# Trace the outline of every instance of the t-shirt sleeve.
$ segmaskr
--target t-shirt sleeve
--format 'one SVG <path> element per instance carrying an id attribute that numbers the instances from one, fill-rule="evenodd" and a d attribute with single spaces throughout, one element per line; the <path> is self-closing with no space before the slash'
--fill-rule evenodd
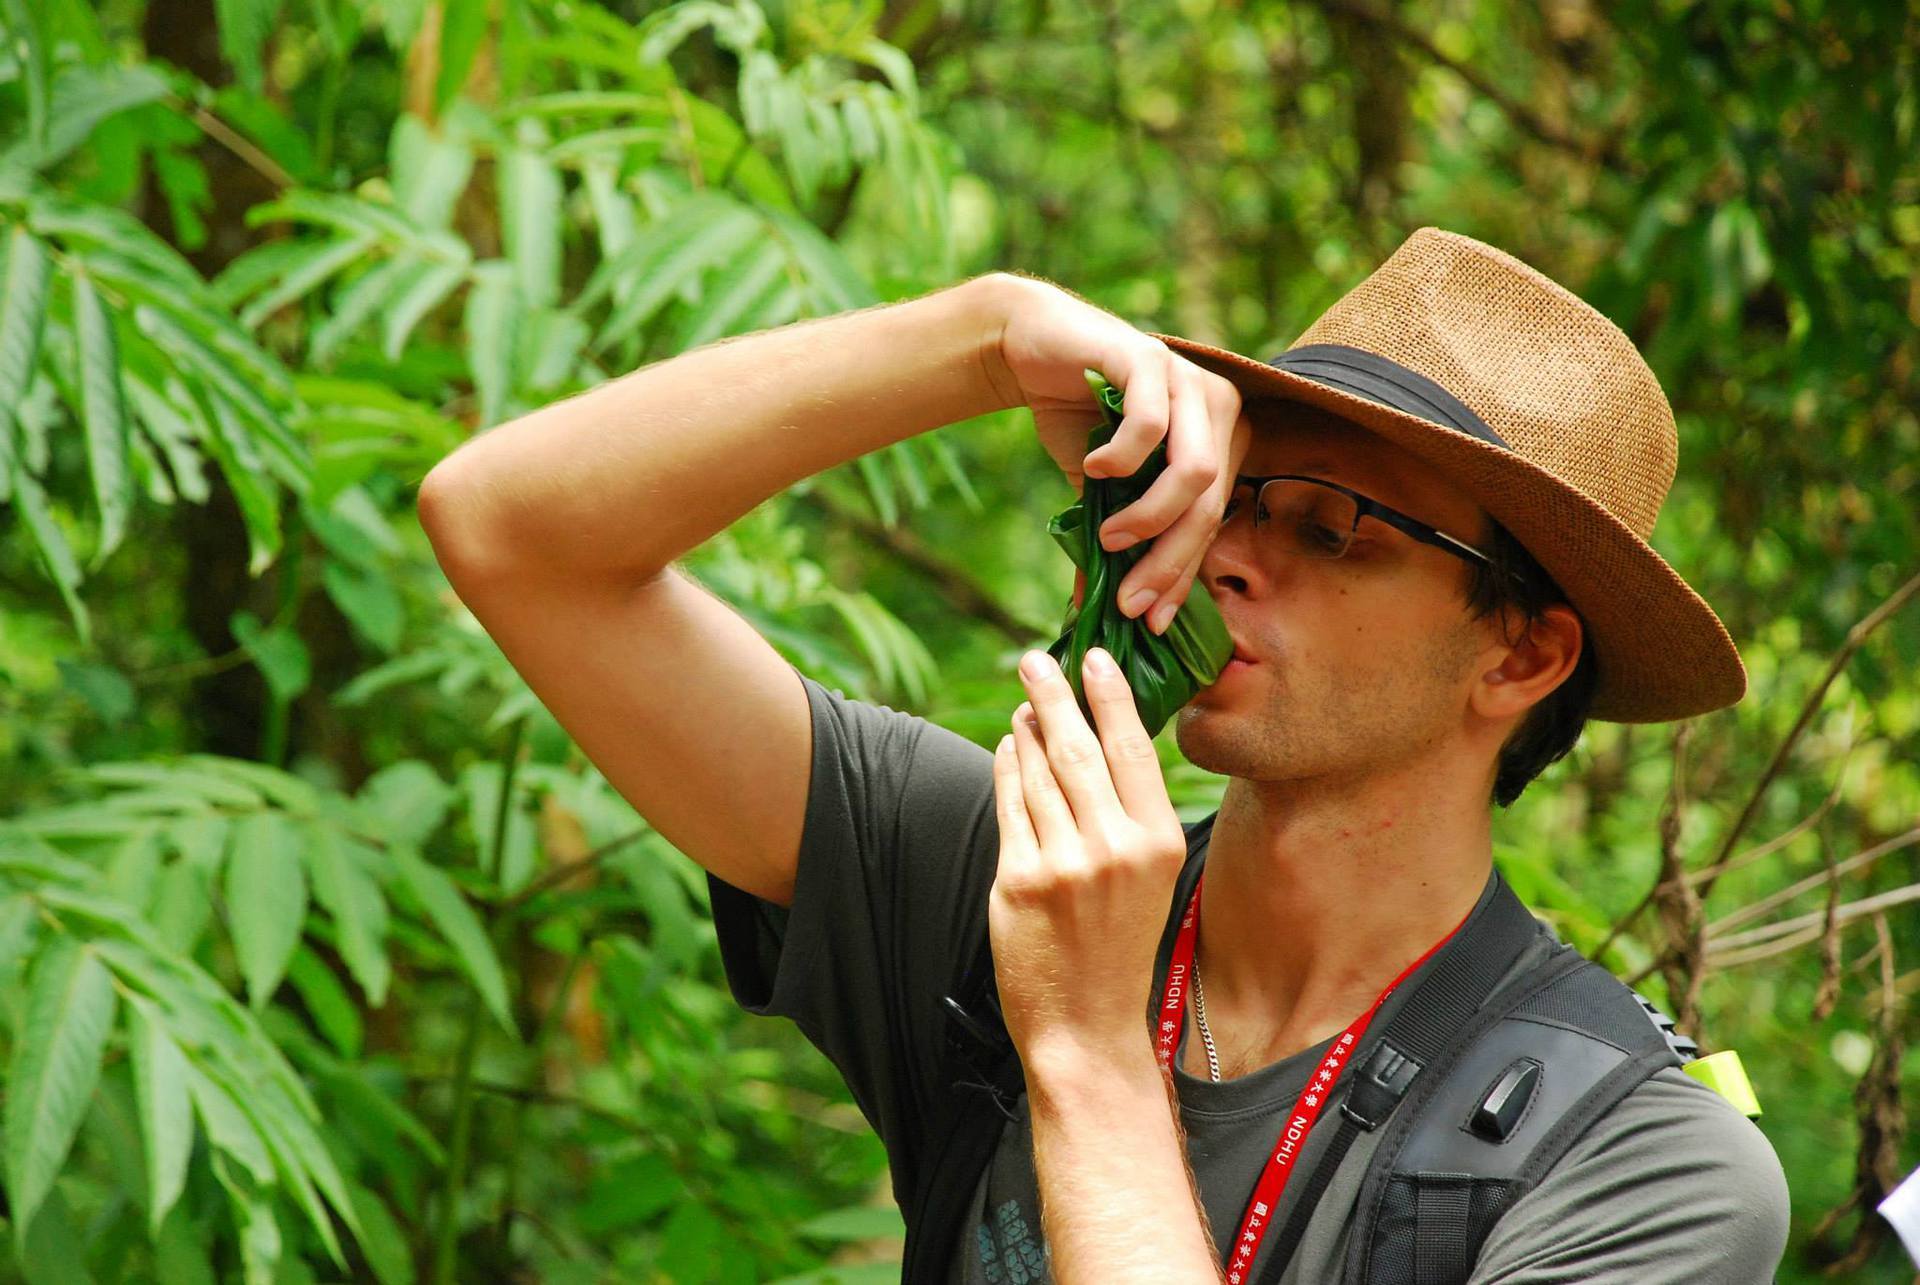
<path id="1" fill-rule="evenodd" d="M 948 1088 L 937 1083 L 945 1030 L 941 1000 L 986 936 L 986 902 L 999 851 L 991 752 L 924 718 L 845 697 L 802 674 L 812 719 L 811 770 L 792 906 L 783 908 L 709 875 L 708 883 L 725 974 L 734 998 L 751 1013 L 788 1017 L 837 1066 L 864 1114 L 888 1148 L 898 1198 L 922 1147 L 928 1104 Z"/>
<path id="2" fill-rule="evenodd" d="M 1750 1285 L 1773 1280 L 1788 1234 L 1788 1192 L 1781 1165 L 1766 1135 L 1720 1096 L 1675 1068 L 1664 1068 L 1647 1079 L 1590 1129 L 1494 1226 L 1469 1277 L 1472 1285 L 1544 1285 L 1577 1282 L 1628 1285 L 1686 1281 L 1710 1285 Z"/>

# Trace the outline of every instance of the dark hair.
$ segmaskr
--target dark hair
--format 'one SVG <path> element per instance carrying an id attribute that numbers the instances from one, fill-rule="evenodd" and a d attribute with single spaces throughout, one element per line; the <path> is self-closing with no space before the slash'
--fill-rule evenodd
<path id="1" fill-rule="evenodd" d="M 1500 750 L 1491 802 L 1508 807 L 1547 766 L 1567 754 L 1577 741 L 1589 717 L 1599 676 L 1598 663 L 1582 616 L 1583 640 L 1576 666 L 1569 676 L 1525 715 Z M 1547 606 L 1571 603 L 1552 577 L 1503 525 L 1491 521 L 1491 537 L 1481 545 L 1493 564 L 1472 563 L 1466 594 L 1474 620 L 1485 618 L 1504 606 L 1513 606 L 1527 624 L 1542 617 Z"/>

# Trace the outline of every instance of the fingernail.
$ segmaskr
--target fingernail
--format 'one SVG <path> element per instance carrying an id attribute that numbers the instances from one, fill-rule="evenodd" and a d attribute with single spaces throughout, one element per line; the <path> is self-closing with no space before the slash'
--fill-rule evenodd
<path id="1" fill-rule="evenodd" d="M 1149 619 L 1150 627 L 1156 632 L 1163 632 L 1172 618 L 1178 611 L 1178 604 L 1166 601 L 1162 601 L 1150 614 Z"/>
<path id="2" fill-rule="evenodd" d="M 1036 650 L 1030 650 L 1022 658 L 1020 665 L 1021 672 L 1028 678 L 1037 681 L 1045 676 L 1051 663 L 1051 658 L 1048 653 Z"/>
<path id="3" fill-rule="evenodd" d="M 1002 737 L 996 749 L 996 753 L 1006 753 L 1012 750 L 1015 744 L 1013 736 L 1009 733 Z"/>
<path id="4" fill-rule="evenodd" d="M 1109 677 L 1118 673 L 1117 665 L 1108 653 L 1103 648 L 1092 648 L 1085 654 L 1085 667 L 1102 677 Z"/>
<path id="5" fill-rule="evenodd" d="M 1156 591 L 1149 587 L 1140 587 L 1129 593 L 1121 603 L 1123 613 L 1136 617 L 1157 596 Z"/>
<path id="6" fill-rule="evenodd" d="M 1118 552 L 1130 547 L 1139 542 L 1139 536 L 1131 532 L 1123 532 L 1118 533 L 1103 537 L 1103 545 L 1109 552 Z"/>

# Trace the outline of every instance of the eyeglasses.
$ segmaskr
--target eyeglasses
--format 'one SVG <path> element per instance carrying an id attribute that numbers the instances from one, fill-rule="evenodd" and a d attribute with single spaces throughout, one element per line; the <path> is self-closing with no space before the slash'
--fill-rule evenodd
<path id="1" fill-rule="evenodd" d="M 1301 556 L 1326 560 L 1342 558 L 1350 549 L 1360 517 L 1371 516 L 1394 527 L 1415 540 L 1442 549 L 1472 563 L 1492 567 L 1492 560 L 1482 551 L 1367 496 L 1336 483 L 1300 475 L 1239 476 L 1222 515 L 1223 527 L 1249 498 L 1255 500 L 1254 529 L 1270 522 L 1275 530 L 1269 539 L 1277 539 L 1286 549 Z"/>

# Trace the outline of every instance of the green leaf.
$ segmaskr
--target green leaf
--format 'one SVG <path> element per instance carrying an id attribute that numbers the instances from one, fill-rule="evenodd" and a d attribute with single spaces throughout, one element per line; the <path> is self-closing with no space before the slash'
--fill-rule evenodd
<path id="1" fill-rule="evenodd" d="M 468 294 L 465 318 L 469 370 L 480 402 L 479 427 L 486 428 L 499 422 L 513 384 L 513 354 L 517 321 L 522 307 L 510 265 L 501 260 L 479 264 L 473 271 L 474 283 Z"/>
<path id="2" fill-rule="evenodd" d="M 0 499 L 6 498 L 14 462 L 21 454 L 15 443 L 14 411 L 24 398 L 37 362 L 47 297 L 50 261 L 45 245 L 23 227 L 16 225 L 8 236 L 4 274 L 0 276 Z"/>
<path id="3" fill-rule="evenodd" d="M 48 506 L 45 492 L 29 472 L 17 470 L 14 477 L 14 504 L 42 557 L 44 566 L 66 604 L 83 647 L 91 645 L 90 615 L 74 590 L 82 578 L 79 565 L 70 545 Z"/>
<path id="4" fill-rule="evenodd" d="M 904 1222 L 898 1209 L 890 1206 L 854 1206 L 820 1214 L 800 1224 L 796 1230 L 801 1236 L 834 1241 L 864 1241 L 905 1237 Z"/>
<path id="5" fill-rule="evenodd" d="M 236 955 L 254 1009 L 263 1007 L 279 984 L 304 926 L 307 898 L 302 833 L 289 818 L 278 812 L 265 811 L 244 815 L 235 823 L 233 844 L 226 868 L 225 898 Z"/>
<path id="6" fill-rule="evenodd" d="M 487 0 L 445 0 L 440 30 L 439 71 L 435 84 L 434 101 L 436 111 L 443 111 L 466 83 L 487 28 Z"/>
<path id="7" fill-rule="evenodd" d="M 790 282 L 787 274 L 790 268 L 787 256 L 779 244 L 770 242 L 740 256 L 716 274 L 708 284 L 701 304 L 690 312 L 675 339 L 675 349 L 685 352 L 721 337 L 751 328 L 769 303 Z"/>
<path id="8" fill-rule="evenodd" d="M 443 228 L 449 226 L 456 205 L 469 180 L 473 165 L 472 149 L 411 113 L 404 113 L 396 120 L 390 144 L 392 162 L 390 167 L 396 203 L 422 228 Z"/>
<path id="9" fill-rule="evenodd" d="M 262 59 L 266 43 L 273 33 L 281 11 L 281 0 L 215 0 L 221 51 L 233 68 L 241 85 L 255 94 L 262 92 L 264 71 Z"/>
<path id="10" fill-rule="evenodd" d="M 315 1025 L 344 1057 L 355 1058 L 359 1056 L 363 1034 L 363 1027 L 358 1013 L 343 986 L 317 955 L 304 945 L 294 952 L 288 971 L 288 979 L 298 993 Z"/>
<path id="11" fill-rule="evenodd" d="M 552 306 L 559 297 L 561 251 L 560 238 L 562 184 L 559 172 L 535 147 L 544 141 L 531 121 L 521 123 L 523 145 L 507 149 L 501 158 L 500 191 L 502 228 L 507 258 L 512 264 L 521 293 L 530 304 L 540 307 Z"/>
<path id="12" fill-rule="evenodd" d="M 5 0 L 6 25 L 16 36 L 19 64 L 24 77 L 28 115 L 28 142 L 33 149 L 43 149 L 48 142 L 53 77 L 53 43 L 44 25 L 42 6 L 34 0 Z"/>
<path id="13" fill-rule="evenodd" d="M 374 244 L 374 238 L 361 233 L 335 240 L 310 242 L 299 246 L 299 252 L 289 257 L 274 285 L 252 300 L 239 315 L 241 325 L 252 330 L 284 306 L 306 296 L 330 278 L 367 254 Z"/>
<path id="14" fill-rule="evenodd" d="M 453 801 L 453 791 L 428 764 L 415 758 L 393 763 L 375 773 L 363 783 L 357 797 L 360 804 L 382 823 L 381 836 L 389 842 L 416 849 L 440 825 Z M 417 657 L 403 657 L 401 661 L 411 661 Z"/>
<path id="15" fill-rule="evenodd" d="M 451 293 L 468 276 L 466 263 L 423 262 L 412 265 L 402 279 L 392 287 L 392 295 L 386 305 L 383 323 L 383 350 L 389 360 L 398 361 L 404 349 L 407 338 L 421 319 Z"/>
<path id="16" fill-rule="evenodd" d="M 1060 637 L 1047 648 L 1068 678 L 1084 716 L 1094 719 L 1083 688 L 1082 665 L 1087 651 L 1096 644 L 1109 652 L 1127 679 L 1147 734 L 1153 735 L 1202 688 L 1216 680 L 1232 654 L 1232 642 L 1208 587 L 1198 578 L 1163 635 L 1153 634 L 1142 617 L 1125 617 L 1117 603 L 1118 586 L 1131 567 L 1152 547 L 1152 540 L 1113 552 L 1099 545 L 1098 531 L 1110 515 L 1139 499 L 1166 468 L 1166 446 L 1162 442 L 1132 476 L 1087 479 L 1081 498 L 1051 518 L 1047 530 L 1087 578 L 1081 605 L 1068 609 Z M 1111 439 L 1123 415 L 1123 395 L 1098 373 L 1085 371 L 1103 420 L 1088 433 L 1087 455 Z"/>
<path id="17" fill-rule="evenodd" d="M 394 258 L 375 265 L 336 293 L 329 313 L 313 330 L 310 342 L 312 359 L 317 364 L 326 365 L 343 342 L 355 333 L 384 306 L 405 283 L 413 264 L 411 260 Z"/>
<path id="18" fill-rule="evenodd" d="M 314 896 L 334 920 L 338 936 L 337 947 L 347 967 L 373 1007 L 383 1005 L 390 978 L 390 967 L 385 944 L 388 931 L 388 906 L 373 878 L 353 854 L 358 842 L 326 825 L 313 829 L 305 853 Z"/>
<path id="19" fill-rule="evenodd" d="M 157 1240 L 161 1225 L 183 1190 L 194 1134 L 188 1085 L 189 1069 L 185 1055 L 167 1032 L 160 1012 L 147 1000 L 132 995 L 128 1009 L 127 1038 L 146 1159 L 150 1232 Z"/>
<path id="20" fill-rule="evenodd" d="M 311 658 L 305 643 L 293 628 L 284 626 L 264 628 L 251 612 L 243 610 L 234 613 L 229 625 L 234 637 L 259 667 L 275 700 L 288 703 L 306 690 L 311 681 Z"/>
<path id="21" fill-rule="evenodd" d="M 590 307 L 623 279 L 633 283 L 632 293 L 617 303 L 599 332 L 596 347 L 604 348 L 649 319 L 690 281 L 713 264 L 731 260 L 765 234 L 765 223 L 736 202 L 714 196 L 699 196 L 682 203 L 661 220 L 643 229 L 618 260 L 598 268 L 572 307 L 577 311 Z"/>
<path id="22" fill-rule="evenodd" d="M 413 1285 L 415 1278 L 411 1253 L 405 1232 L 379 1197 L 358 1183 L 349 1182 L 347 1188 L 353 1210 L 361 1226 L 359 1246 L 380 1285 Z"/>
<path id="23" fill-rule="evenodd" d="M 271 1182 L 274 1175 L 272 1160 L 256 1128 L 230 1095 L 201 1069 L 189 1063 L 187 1084 L 195 1109 L 207 1131 L 210 1144 L 239 1163 L 260 1182 Z"/>
<path id="24" fill-rule="evenodd" d="M 454 954 L 461 967 L 474 984 L 488 1010 L 508 1033 L 518 1036 L 509 1008 L 506 986 L 498 959 L 481 923 L 447 875 L 405 847 L 395 847 L 392 853 L 398 873 Z"/>
<path id="25" fill-rule="evenodd" d="M 158 71 L 149 66 L 92 66 L 70 63 L 62 67 L 54 78 L 44 144 L 25 139 L 0 156 L 0 171 L 16 166 L 39 171 L 47 170 L 84 143 L 102 121 L 118 113 L 166 96 L 170 87 Z M 26 0 L 31 9 L 37 0 Z"/>
<path id="26" fill-rule="evenodd" d="M 381 651 L 390 654 L 399 648 L 405 620 L 405 607 L 390 575 L 358 569 L 330 559 L 324 567 L 322 578 L 327 594 L 360 634 Z"/>
<path id="27" fill-rule="evenodd" d="M 18 1235 L 25 1233 L 66 1158 L 97 1083 L 106 1040 L 114 1018 L 116 999 L 110 975 L 91 950 L 64 934 L 43 951 L 30 982 L 25 1015 L 15 1043 L 8 1074 L 5 1125 L 7 1184 L 11 1219 Z"/>
<path id="28" fill-rule="evenodd" d="M 75 270 L 70 277 L 80 371 L 80 389 L 87 453 L 96 501 L 101 512 L 101 533 L 91 567 L 98 568 L 124 537 L 132 496 L 132 480 L 127 463 L 129 434 L 124 391 L 121 384 L 119 351 L 113 326 L 88 274 Z"/>

